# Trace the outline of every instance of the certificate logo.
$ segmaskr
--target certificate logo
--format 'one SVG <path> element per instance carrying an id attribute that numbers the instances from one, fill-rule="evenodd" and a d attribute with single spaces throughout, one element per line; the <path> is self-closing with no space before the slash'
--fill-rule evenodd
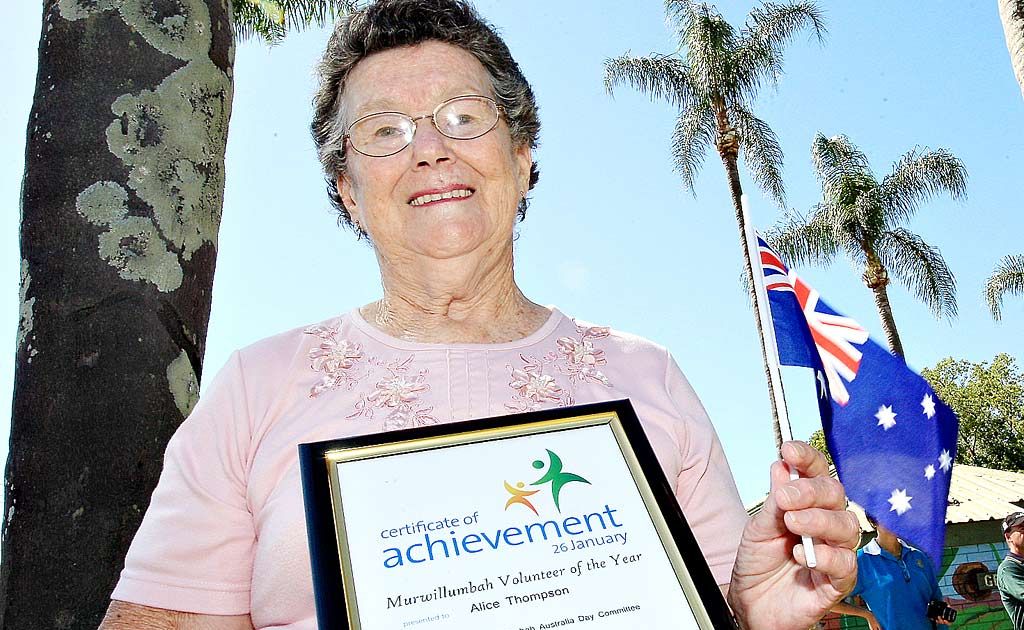
<path id="1" fill-rule="evenodd" d="M 561 513 L 560 502 L 561 492 L 566 485 L 576 482 L 590 484 L 588 480 L 577 474 L 565 471 L 561 458 L 553 451 L 546 449 L 548 459 L 547 463 L 540 459 L 533 461 L 532 468 L 539 470 L 546 469 L 541 477 L 529 485 L 532 486 L 541 486 L 548 485 L 556 510 Z M 529 498 L 538 493 L 542 490 L 526 490 L 524 482 L 520 481 L 513 486 L 506 481 L 503 485 L 510 496 L 506 502 L 505 507 L 506 512 L 513 505 L 522 505 L 529 509 L 539 516 L 538 511 Z"/>

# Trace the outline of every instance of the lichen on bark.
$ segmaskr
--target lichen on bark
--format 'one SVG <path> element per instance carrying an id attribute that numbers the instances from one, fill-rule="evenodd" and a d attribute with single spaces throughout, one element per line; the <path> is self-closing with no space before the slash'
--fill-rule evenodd
<path id="1" fill-rule="evenodd" d="M 183 349 L 176 359 L 169 364 L 166 372 L 169 388 L 176 406 L 181 413 L 183 417 L 187 417 L 198 400 L 199 396 L 199 384 L 187 354 Z"/>
<path id="2" fill-rule="evenodd" d="M 35 297 L 29 298 L 28 293 L 31 282 L 31 278 L 27 260 L 21 259 L 21 272 L 19 294 L 20 313 L 17 346 L 18 350 L 28 342 L 26 350 L 29 354 L 29 360 L 38 353 L 38 349 L 32 347 L 30 336 L 34 327 L 33 310 L 36 301 Z"/>
<path id="3" fill-rule="evenodd" d="M 59 0 L 57 4 L 58 9 L 63 17 L 68 20 L 73 20 L 82 19 L 103 11 L 112 9 L 122 4 L 124 0 Z"/>
<path id="4" fill-rule="evenodd" d="M 115 182 L 101 181 L 90 186 L 79 194 L 76 201 L 76 209 L 90 222 L 106 229 L 98 235 L 98 250 L 101 257 L 116 269 L 121 277 L 127 280 L 143 280 L 153 283 L 161 291 L 173 291 L 181 285 L 183 274 L 178 257 L 174 252 L 168 250 L 167 246 L 150 217 L 129 216 L 128 192 Z"/>
<path id="5" fill-rule="evenodd" d="M 173 291 L 181 285 L 182 266 L 206 242 L 215 247 L 220 222 L 224 184 L 224 156 L 232 96 L 232 79 L 209 58 L 212 32 L 210 14 L 203 0 L 60 0 L 58 5 L 64 19 L 82 19 L 102 11 L 116 10 L 123 22 L 154 48 L 185 63 L 154 88 L 117 96 L 111 106 L 112 120 L 106 131 L 107 148 L 128 167 L 127 187 L 150 209 L 128 211 L 129 192 L 113 182 L 99 182 L 110 190 L 97 189 L 95 183 L 80 193 L 78 211 L 94 223 L 110 228 L 99 236 L 99 254 L 126 279 L 149 281 L 163 291 Z M 109 186 L 118 186 L 119 194 Z"/>
<path id="6" fill-rule="evenodd" d="M 204 63 L 191 62 L 168 77 L 155 90 L 121 96 L 113 103 L 112 110 L 120 118 L 107 128 L 107 147 L 129 167 L 128 184 L 153 210 L 154 220 L 169 243 L 186 261 L 206 242 L 215 243 L 221 216 L 221 203 L 224 183 L 223 170 L 224 145 L 230 84 L 223 72 L 207 59 Z"/>

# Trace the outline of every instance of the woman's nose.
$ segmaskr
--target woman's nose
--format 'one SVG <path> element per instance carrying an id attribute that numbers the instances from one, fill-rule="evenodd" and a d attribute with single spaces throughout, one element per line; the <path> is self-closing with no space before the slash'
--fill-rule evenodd
<path id="1" fill-rule="evenodd" d="M 425 117 L 416 122 L 416 128 L 411 147 L 417 167 L 430 166 L 452 159 L 452 154 L 450 147 L 451 140 L 439 132 L 435 126 L 431 117 Z"/>

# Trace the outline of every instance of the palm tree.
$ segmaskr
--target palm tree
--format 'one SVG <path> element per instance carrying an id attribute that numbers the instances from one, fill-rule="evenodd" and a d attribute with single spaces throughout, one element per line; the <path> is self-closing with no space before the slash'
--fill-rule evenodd
<path id="1" fill-rule="evenodd" d="M 713 5 L 688 0 L 665 0 L 666 11 L 679 39 L 679 49 L 673 54 L 653 54 L 639 58 L 628 54 L 605 61 L 605 86 L 610 95 L 617 84 L 625 82 L 656 99 L 665 100 L 680 109 L 672 139 L 674 164 L 686 187 L 692 191 L 696 174 L 702 165 L 709 146 L 714 145 L 725 168 L 738 227 L 748 286 L 753 293 L 753 269 L 746 253 L 745 226 L 741 208 L 742 190 L 737 162 L 741 154 L 755 182 L 781 206 L 785 205 L 785 192 L 781 174 L 783 153 L 776 137 L 769 125 L 753 113 L 752 104 L 761 87 L 767 84 L 775 87 L 782 72 L 784 48 L 799 31 L 809 27 L 821 42 L 826 30 L 821 12 L 813 2 L 769 3 L 751 10 L 745 26 L 738 30 L 728 23 Z M 776 444 L 780 448 L 782 441 L 774 395 L 770 395 Z M 767 356 L 759 320 L 755 316 L 763 358 Z"/>
<path id="2" fill-rule="evenodd" d="M 993 318 L 997 321 L 1001 319 L 1001 310 L 1003 296 L 1008 293 L 1012 295 L 1024 295 L 1024 254 L 1003 256 L 997 264 L 991 276 L 987 279 L 985 287 L 985 299 Z"/>
<path id="3" fill-rule="evenodd" d="M 202 371 L 224 187 L 224 156 L 233 92 L 233 21 L 241 20 L 239 31 L 278 41 L 287 27 L 321 21 L 347 2 L 223 0 L 80 2 L 44 0 L 35 97 L 30 115 L 21 208 L 21 315 L 18 332 L 10 449 L 6 472 L 0 592 L 0 628 L 95 628 L 102 618 L 127 549 L 157 481 L 167 440 L 195 403 Z"/>
<path id="4" fill-rule="evenodd" d="M 1001 19 L 1014 73 L 1024 96 L 1024 0 L 998 0 L 999 12 Z"/>
<path id="5" fill-rule="evenodd" d="M 842 251 L 863 272 L 862 281 L 872 291 L 890 349 L 895 354 L 903 356 L 904 352 L 893 317 L 887 291 L 891 274 L 928 306 L 936 317 L 956 317 L 957 311 L 955 278 L 938 250 L 902 226 L 914 215 L 923 203 L 945 191 L 957 200 L 966 196 L 967 172 L 962 162 L 947 150 L 914 149 L 904 154 L 893 166 L 892 171 L 879 182 L 870 169 L 867 158 L 845 135 L 828 138 L 819 133 L 812 143 L 812 157 L 815 170 L 822 187 L 822 199 L 806 217 L 791 212 L 767 234 L 767 241 L 792 265 L 827 263 Z"/>

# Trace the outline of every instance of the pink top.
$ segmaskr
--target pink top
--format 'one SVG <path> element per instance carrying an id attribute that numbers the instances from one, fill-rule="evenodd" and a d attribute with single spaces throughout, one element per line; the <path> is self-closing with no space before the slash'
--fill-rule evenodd
<path id="1" fill-rule="evenodd" d="M 163 472 L 111 598 L 161 608 L 208 614 L 250 614 L 256 629 L 313 629 L 316 625 L 296 444 L 556 406 L 630 398 L 718 583 L 727 584 L 746 515 L 719 441 L 700 401 L 667 350 L 641 338 L 575 321 L 555 310 L 541 329 L 523 339 L 503 344 L 424 344 L 393 339 L 370 325 L 356 311 L 311 327 L 274 336 L 234 353 L 168 446 Z"/>

